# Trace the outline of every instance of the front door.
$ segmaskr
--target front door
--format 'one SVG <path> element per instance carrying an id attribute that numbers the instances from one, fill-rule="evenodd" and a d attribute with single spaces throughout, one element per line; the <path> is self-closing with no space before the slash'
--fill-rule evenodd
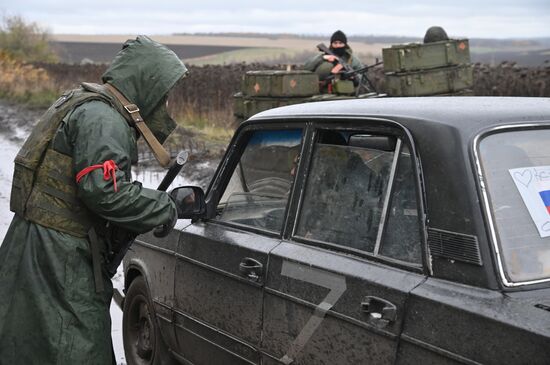
<path id="1" fill-rule="evenodd" d="M 181 233 L 179 244 L 175 277 L 175 306 L 176 330 L 181 356 L 194 364 L 257 364 L 261 363 L 259 349 L 261 340 L 263 305 L 263 289 L 267 274 L 269 252 L 280 243 L 282 229 L 294 176 L 293 165 L 301 144 L 302 134 L 301 129 L 283 130 L 246 130 L 237 138 L 239 149 L 229 153 L 227 163 L 218 173 L 208 196 L 209 202 L 217 209 L 215 218 L 192 224 Z"/>

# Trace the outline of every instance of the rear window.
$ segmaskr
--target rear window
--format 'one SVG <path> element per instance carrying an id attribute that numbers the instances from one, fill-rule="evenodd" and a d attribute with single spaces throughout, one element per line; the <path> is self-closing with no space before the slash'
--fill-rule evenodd
<path id="1" fill-rule="evenodd" d="M 518 283 L 550 279 L 550 130 L 516 130 L 489 135 L 481 141 L 479 146 L 480 158 L 493 220 L 496 232 L 500 257 L 505 275 L 510 282 Z"/>

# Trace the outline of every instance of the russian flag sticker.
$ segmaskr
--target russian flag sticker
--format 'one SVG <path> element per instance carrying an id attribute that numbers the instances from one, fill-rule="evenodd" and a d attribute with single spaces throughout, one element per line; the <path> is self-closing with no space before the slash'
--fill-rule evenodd
<path id="1" fill-rule="evenodd" d="M 528 211 L 538 231 L 541 238 L 550 237 L 550 165 L 533 166 L 510 169 L 508 170 L 520 194 L 524 204 Z M 505 206 L 510 208 L 513 206 Z"/>
<path id="2" fill-rule="evenodd" d="M 548 213 L 549 215 L 550 213 L 550 180 L 544 180 L 538 182 L 537 187 L 538 192 L 545 206 Z"/>

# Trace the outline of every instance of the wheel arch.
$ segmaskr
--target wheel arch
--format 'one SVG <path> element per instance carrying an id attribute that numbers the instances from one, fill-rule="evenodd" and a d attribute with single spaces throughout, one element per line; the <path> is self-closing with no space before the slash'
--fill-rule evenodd
<path id="1" fill-rule="evenodd" d="M 150 282 L 148 276 L 148 271 L 145 266 L 142 262 L 136 260 L 132 260 L 128 265 L 125 271 L 124 282 L 124 290 L 126 294 L 132 282 L 138 277 L 144 277 L 145 282 L 148 289 Z"/>

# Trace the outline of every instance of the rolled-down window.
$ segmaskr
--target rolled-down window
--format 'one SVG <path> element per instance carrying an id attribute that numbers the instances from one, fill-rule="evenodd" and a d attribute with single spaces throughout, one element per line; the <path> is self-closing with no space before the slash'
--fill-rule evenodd
<path id="1" fill-rule="evenodd" d="M 290 129 L 288 130 L 264 130 L 252 132 L 247 145 L 218 204 L 216 220 L 224 222 L 253 227 L 274 232 L 281 231 L 292 184 L 293 184 L 302 138 L 302 129 Z"/>
<path id="2" fill-rule="evenodd" d="M 490 135 L 480 141 L 479 151 L 490 211 L 494 225 L 498 250 L 502 264 L 503 273 L 508 281 L 515 284 L 550 279 L 550 130 L 517 130 L 502 132 Z"/>

